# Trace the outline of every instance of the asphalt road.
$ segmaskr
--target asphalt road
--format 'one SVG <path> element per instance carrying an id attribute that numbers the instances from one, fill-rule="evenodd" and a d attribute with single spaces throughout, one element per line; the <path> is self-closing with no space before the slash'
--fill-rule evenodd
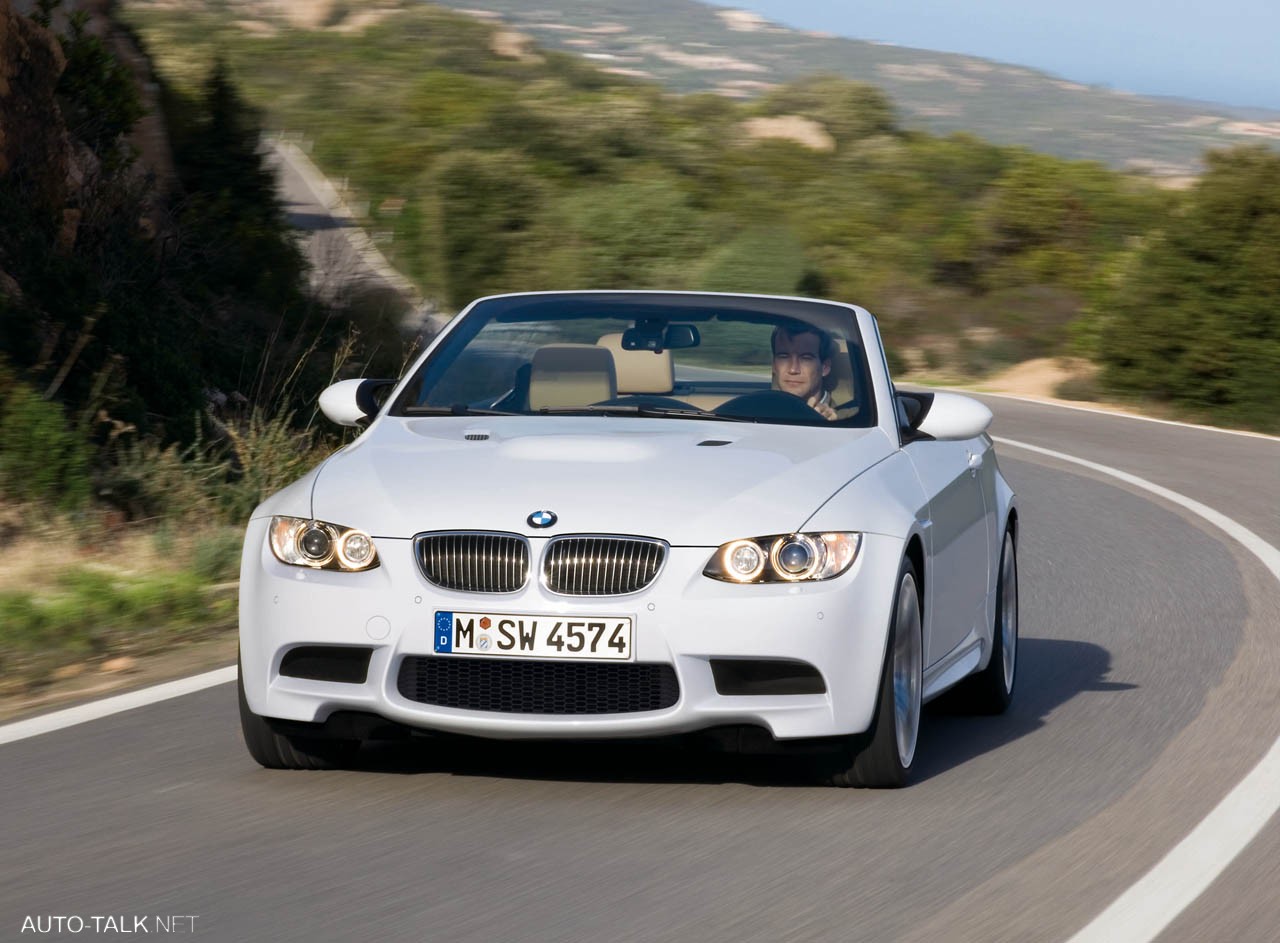
<path id="1" fill-rule="evenodd" d="M 326 773 L 267 772 L 254 765 L 241 745 L 230 685 L 0 747 L 0 789 L 5 797 L 0 862 L 0 939 L 18 939 L 26 916 L 191 914 L 203 939 L 232 940 L 1066 940 L 1154 864 L 1247 772 L 1280 733 L 1280 588 L 1257 560 L 1187 513 L 1099 475 L 1006 445 L 1000 460 L 1022 501 L 1022 645 L 1016 704 L 1000 719 L 925 713 L 916 785 L 893 793 L 813 787 L 783 761 L 718 755 L 686 744 L 420 743 L 371 750 L 361 770 Z M 1280 442 L 992 399 L 996 434 L 1113 465 L 1205 502 L 1280 545 Z M 1280 923 L 1275 863 L 1280 831 L 1274 824 L 1160 938 L 1170 940 L 1275 940 Z"/>
<path id="2" fill-rule="evenodd" d="M 209 941 L 752 940 L 1066 941 L 1162 858 L 1246 774 L 1280 734 L 1280 587 L 1257 559 L 1188 512 L 1105 475 L 1004 445 L 1001 463 L 1022 498 L 1022 646 L 1015 706 L 1001 718 L 956 717 L 930 709 L 922 729 L 916 785 L 895 793 L 813 787 L 784 762 L 713 754 L 688 744 L 425 743 L 368 750 L 361 770 L 326 773 L 267 772 L 254 765 L 240 743 L 233 686 L 227 685 L 0 747 L 0 940 L 25 939 L 24 921 L 79 915 L 89 929 L 36 936 L 95 937 L 93 915 L 129 928 L 134 917 L 184 916 L 173 924 Z M 1203 502 L 1280 547 L 1280 442 L 992 398 L 994 434 L 1116 467 Z M 1167 941 L 1280 940 L 1280 824 L 1273 822 L 1159 938 Z M 314 233 L 308 249 L 341 290 L 344 278 L 382 278 L 377 257 L 328 212 L 333 200 L 293 173 L 283 189 L 295 224 Z"/>

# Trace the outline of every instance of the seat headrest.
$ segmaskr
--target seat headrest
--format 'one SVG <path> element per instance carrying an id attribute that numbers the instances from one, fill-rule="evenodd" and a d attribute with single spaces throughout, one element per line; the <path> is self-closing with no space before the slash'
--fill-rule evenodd
<path id="1" fill-rule="evenodd" d="M 830 393 L 830 399 L 833 404 L 842 405 L 851 401 L 855 398 L 852 369 L 846 341 L 841 338 L 833 338 L 834 348 L 832 354 L 832 368 L 825 380 L 824 386 Z"/>
<path id="2" fill-rule="evenodd" d="M 674 368 L 671 354 L 669 350 L 659 352 L 622 349 L 622 333 L 612 333 L 601 336 L 597 342 L 597 346 L 607 349 L 612 353 L 617 373 L 617 392 L 631 394 L 670 394 L 674 386 Z"/>
<path id="3" fill-rule="evenodd" d="M 583 406 L 612 399 L 616 396 L 617 386 L 614 360 L 608 349 L 589 344 L 544 345 L 535 352 L 531 364 L 529 391 L 530 409 Z"/>

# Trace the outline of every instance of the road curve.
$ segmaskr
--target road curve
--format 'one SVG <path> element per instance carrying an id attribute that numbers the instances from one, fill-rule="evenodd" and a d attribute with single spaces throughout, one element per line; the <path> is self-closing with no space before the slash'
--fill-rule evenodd
<path id="1" fill-rule="evenodd" d="M 1068 940 L 1162 858 L 1258 761 L 1280 734 L 1280 587 L 1257 559 L 1187 511 L 1094 471 L 1005 445 L 1000 460 L 1022 499 L 1023 648 L 1015 707 L 1000 719 L 926 713 L 917 784 L 899 792 L 838 791 L 811 786 L 778 761 L 717 755 L 679 744 L 430 743 L 373 750 L 359 771 L 277 774 L 256 768 L 239 743 L 232 687 L 225 685 L 0 747 L 6 826 L 0 858 L 0 939 L 15 938 L 28 915 L 191 914 L 206 940 L 391 940 Z M 1122 469 L 1210 505 L 1280 546 L 1280 442 L 992 398 L 995 434 Z M 1280 831 L 1273 823 L 1162 935 L 1166 940 L 1274 940 L 1280 909 L 1273 892 Z"/>

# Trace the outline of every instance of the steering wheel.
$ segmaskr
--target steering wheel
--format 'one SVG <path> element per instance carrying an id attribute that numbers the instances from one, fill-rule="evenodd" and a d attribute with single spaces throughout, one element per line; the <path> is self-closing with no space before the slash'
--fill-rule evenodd
<path id="1" fill-rule="evenodd" d="M 718 415 L 736 418 L 811 421 L 825 418 L 800 397 L 782 390 L 762 390 L 735 397 L 727 401 L 713 411 Z"/>

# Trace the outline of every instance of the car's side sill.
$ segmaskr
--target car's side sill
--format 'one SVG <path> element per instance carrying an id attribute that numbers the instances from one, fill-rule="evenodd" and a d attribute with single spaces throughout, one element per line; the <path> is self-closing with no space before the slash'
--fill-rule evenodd
<path id="1" fill-rule="evenodd" d="M 928 701 L 938 696 L 976 670 L 980 666 L 982 651 L 982 640 L 975 631 L 971 631 L 961 643 L 936 664 L 925 670 L 923 680 L 923 700 Z"/>

